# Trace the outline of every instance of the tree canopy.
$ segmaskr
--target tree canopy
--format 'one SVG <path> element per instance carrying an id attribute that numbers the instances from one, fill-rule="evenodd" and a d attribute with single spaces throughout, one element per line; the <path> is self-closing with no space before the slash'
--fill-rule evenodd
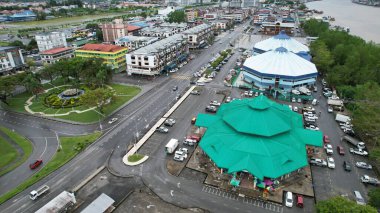
<path id="1" fill-rule="evenodd" d="M 312 19 L 305 22 L 303 26 L 306 32 L 310 35 L 320 37 L 310 45 L 310 51 L 313 58 L 312 60 L 316 65 L 319 71 L 327 81 L 328 85 L 336 89 L 339 96 L 347 102 L 345 106 L 352 111 L 352 115 L 355 131 L 364 141 L 369 141 L 370 155 L 372 159 L 376 159 L 380 166 L 380 148 L 377 143 L 380 138 L 380 62 L 380 47 L 372 43 L 368 43 L 359 37 L 351 35 L 343 30 L 333 30 L 329 29 L 324 22 Z"/>
<path id="2" fill-rule="evenodd" d="M 377 211 L 376 209 L 370 206 L 366 205 L 360 205 L 356 204 L 356 202 L 349 200 L 343 197 L 335 197 L 328 200 L 320 201 L 316 204 L 316 207 L 317 213 L 332 213 L 330 212 L 338 213 L 357 212 L 376 213 Z"/>
<path id="3" fill-rule="evenodd" d="M 186 20 L 186 15 L 184 11 L 178 10 L 176 10 L 168 14 L 167 19 L 166 21 L 172 23 L 174 22 L 177 23 L 185 22 Z"/>

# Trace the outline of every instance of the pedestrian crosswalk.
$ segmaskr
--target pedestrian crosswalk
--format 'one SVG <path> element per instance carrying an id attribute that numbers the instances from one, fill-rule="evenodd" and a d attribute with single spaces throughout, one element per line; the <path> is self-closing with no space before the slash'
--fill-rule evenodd
<path id="1" fill-rule="evenodd" d="M 282 205 L 271 202 L 264 201 L 259 199 L 255 199 L 246 197 L 241 197 L 237 194 L 228 192 L 215 187 L 203 185 L 202 191 L 210 194 L 225 198 L 226 199 L 234 200 L 238 202 L 243 202 L 241 203 L 252 205 L 256 207 L 262 208 L 273 212 L 277 212 L 282 213 L 283 211 L 283 207 Z"/>

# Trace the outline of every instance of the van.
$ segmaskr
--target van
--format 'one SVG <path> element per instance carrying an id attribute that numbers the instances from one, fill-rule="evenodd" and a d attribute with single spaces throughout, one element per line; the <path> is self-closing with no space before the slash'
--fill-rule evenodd
<path id="1" fill-rule="evenodd" d="M 359 191 L 354 191 L 355 199 L 356 199 L 356 203 L 360 205 L 364 205 L 366 204 L 364 200 L 364 199 Z"/>
<path id="2" fill-rule="evenodd" d="M 318 102 L 317 99 L 313 99 L 312 104 L 312 105 L 316 106 L 314 105 L 317 105 Z"/>

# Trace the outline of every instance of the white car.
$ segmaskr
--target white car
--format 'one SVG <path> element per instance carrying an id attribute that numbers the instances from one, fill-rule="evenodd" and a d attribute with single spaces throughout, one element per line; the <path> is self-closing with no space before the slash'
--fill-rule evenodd
<path id="1" fill-rule="evenodd" d="M 372 169 L 372 165 L 368 164 L 364 162 L 356 162 L 356 166 L 359 168 L 361 168 L 371 170 Z"/>
<path id="2" fill-rule="evenodd" d="M 317 116 L 313 114 L 314 115 L 308 115 L 304 117 L 312 120 L 316 120 L 319 118 Z"/>
<path id="3" fill-rule="evenodd" d="M 227 97 L 225 101 L 227 103 L 231 102 L 231 97 Z"/>
<path id="4" fill-rule="evenodd" d="M 319 128 L 313 125 L 308 126 L 310 127 L 306 127 L 306 129 L 313 130 L 314 131 L 318 131 L 319 129 Z"/>
<path id="5" fill-rule="evenodd" d="M 333 158 L 332 157 L 328 157 L 327 159 L 328 167 L 334 169 L 335 167 L 335 162 Z"/>
<path id="6" fill-rule="evenodd" d="M 351 153 L 363 156 L 367 156 L 368 154 L 369 153 L 361 149 L 356 149 L 350 148 L 350 151 Z"/>
<path id="7" fill-rule="evenodd" d="M 296 98 L 293 97 L 292 100 L 292 102 L 296 102 Z"/>
<path id="8" fill-rule="evenodd" d="M 188 154 L 188 149 L 186 148 L 179 148 L 179 150 L 177 150 L 186 154 Z"/>
<path id="9" fill-rule="evenodd" d="M 294 106 L 293 110 L 294 112 L 298 112 L 298 107 L 296 106 Z"/>
<path id="10" fill-rule="evenodd" d="M 332 113 L 333 112 L 333 108 L 330 106 L 329 106 L 327 111 L 330 113 Z"/>
<path id="11" fill-rule="evenodd" d="M 288 192 L 290 191 L 286 192 L 285 199 L 285 205 L 286 207 L 290 207 L 290 209 L 293 205 L 293 196 L 292 192 Z"/>
<path id="12" fill-rule="evenodd" d="M 117 118 L 113 118 L 107 123 L 111 124 L 117 121 L 119 119 Z"/>
<path id="13" fill-rule="evenodd" d="M 215 106 L 219 106 L 222 104 L 216 101 L 212 101 L 211 100 L 210 105 Z"/>
<path id="14" fill-rule="evenodd" d="M 333 154 L 333 149 L 331 144 L 325 144 L 324 149 L 325 149 L 327 154 Z"/>

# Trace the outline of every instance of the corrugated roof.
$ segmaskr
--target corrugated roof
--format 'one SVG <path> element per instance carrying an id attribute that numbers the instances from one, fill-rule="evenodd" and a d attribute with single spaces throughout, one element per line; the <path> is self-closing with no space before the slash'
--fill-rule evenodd
<path id="1" fill-rule="evenodd" d="M 102 213 L 106 211 L 115 201 L 104 193 L 103 193 L 98 197 L 83 210 L 82 209 L 81 213 Z"/>
<path id="2" fill-rule="evenodd" d="M 259 42 L 254 45 L 254 49 L 259 49 L 264 51 L 268 51 L 277 49 L 279 47 L 283 47 L 287 49 L 288 51 L 296 53 L 301 52 L 309 52 L 309 48 L 305 45 L 292 38 L 288 36 L 285 32 L 281 31 L 278 35 L 272 37 L 265 40 Z"/>
<path id="3" fill-rule="evenodd" d="M 86 44 L 82 47 L 78 49 L 80 50 L 89 51 L 109 52 L 117 52 L 124 49 L 128 49 L 127 48 L 119 46 L 114 45 L 100 44 Z"/>
<path id="4" fill-rule="evenodd" d="M 231 173 L 245 170 L 249 172 L 260 179 L 269 178 L 277 178 L 308 165 L 307 160 L 306 145 L 322 146 L 322 132 L 318 131 L 307 130 L 303 128 L 302 115 L 291 111 L 288 106 L 276 103 L 263 96 L 252 99 L 235 100 L 227 104 L 223 104 L 215 115 L 198 115 L 196 123 L 197 126 L 207 126 L 207 129 L 199 145 L 216 164 L 218 167 L 227 169 Z M 234 116 L 236 121 L 226 120 L 225 117 Z"/>
<path id="5" fill-rule="evenodd" d="M 135 31 L 141 29 L 141 27 L 132 25 L 128 25 L 127 27 L 127 31 Z"/>
<path id="6" fill-rule="evenodd" d="M 243 66 L 248 71 L 253 71 L 258 73 L 276 76 L 291 77 L 296 77 L 317 74 L 317 70 L 315 65 L 309 61 L 297 55 L 292 52 L 287 51 L 282 47 L 275 50 L 270 51 L 254 56 L 247 58 Z"/>
<path id="7" fill-rule="evenodd" d="M 57 47 L 59 48 L 55 48 L 43 51 L 41 54 L 47 55 L 48 54 L 55 54 L 69 50 L 73 49 L 72 48 L 64 47 Z"/>

